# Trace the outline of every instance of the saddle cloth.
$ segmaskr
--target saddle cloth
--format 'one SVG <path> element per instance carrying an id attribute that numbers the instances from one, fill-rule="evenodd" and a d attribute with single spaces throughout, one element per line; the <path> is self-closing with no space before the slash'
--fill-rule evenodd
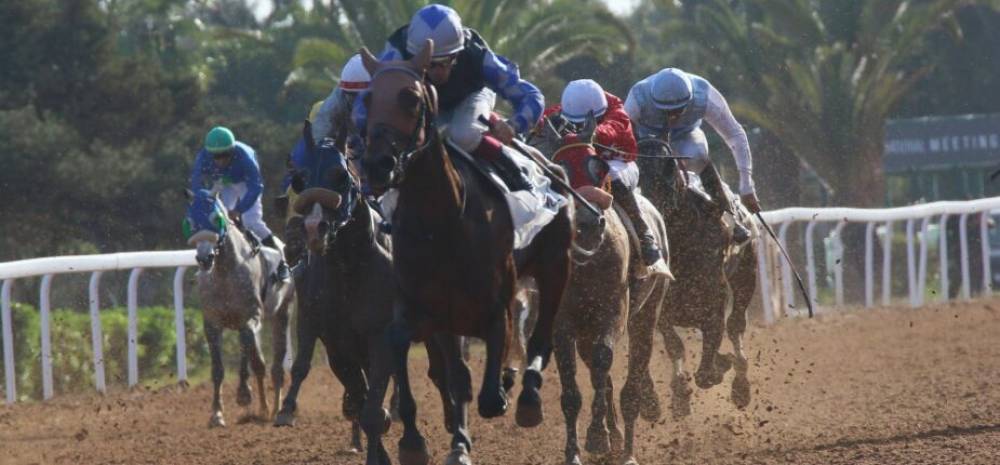
<path id="1" fill-rule="evenodd" d="M 504 179 L 494 170 L 487 171 L 489 176 L 503 193 L 510 211 L 514 230 L 514 249 L 519 250 L 527 247 L 538 233 L 555 218 L 561 208 L 567 204 L 567 198 L 553 190 L 551 181 L 539 165 L 533 160 L 518 151 L 505 147 L 503 156 L 510 157 L 532 187 L 528 190 L 511 191 Z"/>

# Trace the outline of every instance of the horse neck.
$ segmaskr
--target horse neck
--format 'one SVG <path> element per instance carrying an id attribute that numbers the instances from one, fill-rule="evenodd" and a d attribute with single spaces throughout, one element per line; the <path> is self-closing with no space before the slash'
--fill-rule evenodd
<path id="1" fill-rule="evenodd" d="M 327 252 L 327 259 L 333 261 L 339 260 L 332 257 L 336 255 L 363 256 L 372 252 L 376 246 L 376 228 L 370 208 L 362 200 L 358 200 L 358 204 L 354 206 L 350 222 L 337 233 L 338 236 L 332 245 L 332 250 Z"/>
<path id="2" fill-rule="evenodd" d="M 244 263 L 250 259 L 252 254 L 252 247 L 241 231 L 239 231 L 235 224 L 231 222 L 227 224 L 226 239 L 222 246 L 222 250 L 217 262 L 216 267 L 220 272 L 225 272 L 233 269 Z"/>
<path id="3" fill-rule="evenodd" d="M 457 220 L 463 207 L 462 193 L 463 185 L 459 174 L 439 136 L 435 135 L 427 148 L 413 155 L 406 172 L 406 178 L 400 187 L 400 204 L 405 199 L 414 199 L 414 204 L 409 207 L 429 213 L 421 219 L 425 224 L 428 219 Z"/>

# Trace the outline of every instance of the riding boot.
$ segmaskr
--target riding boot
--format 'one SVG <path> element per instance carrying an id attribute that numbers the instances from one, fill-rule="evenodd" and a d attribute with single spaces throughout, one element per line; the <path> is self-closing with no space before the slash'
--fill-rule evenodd
<path id="1" fill-rule="evenodd" d="M 722 183 L 721 177 L 713 164 L 709 163 L 700 175 L 703 185 L 707 193 L 720 205 L 722 212 L 730 214 L 733 220 L 733 225 L 732 236 L 735 243 L 741 244 L 750 239 L 750 232 L 741 222 L 733 206 L 733 201 L 724 187 Z"/>
<path id="2" fill-rule="evenodd" d="M 510 191 L 531 190 L 531 184 L 526 177 L 524 172 L 520 168 L 504 150 L 502 143 L 494 137 L 485 134 L 479 145 L 472 153 L 477 158 L 490 162 L 507 185 Z"/>
<path id="3" fill-rule="evenodd" d="M 277 246 L 273 235 L 270 235 L 261 241 L 262 245 L 269 247 L 278 251 L 280 258 L 277 270 L 276 271 L 278 279 L 283 282 L 289 281 L 290 277 L 290 270 L 284 258 L 284 253 L 282 249 Z"/>
<path id="4" fill-rule="evenodd" d="M 639 238 L 640 250 L 643 262 L 647 266 L 652 266 L 662 258 L 661 251 L 651 230 L 643 218 L 633 191 L 626 186 L 619 180 L 614 180 L 611 184 L 611 192 L 614 197 L 614 201 L 621 206 L 631 221 Z"/>

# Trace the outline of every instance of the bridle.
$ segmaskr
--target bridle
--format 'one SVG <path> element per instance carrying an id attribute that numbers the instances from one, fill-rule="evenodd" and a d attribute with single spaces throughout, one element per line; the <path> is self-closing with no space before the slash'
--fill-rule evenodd
<path id="1" fill-rule="evenodd" d="M 423 76 L 412 69 L 404 66 L 388 66 L 375 72 L 371 78 L 370 89 L 374 87 L 375 80 L 381 75 L 391 72 L 400 72 L 416 78 L 418 88 L 421 94 L 417 120 L 413 130 L 409 135 L 386 123 L 375 123 L 368 138 L 374 140 L 388 134 L 390 153 L 394 161 L 389 182 L 389 187 L 398 187 L 404 176 L 409 161 L 413 155 L 427 149 L 432 143 L 435 130 L 434 115 L 436 110 L 431 100 L 432 87 L 426 85 L 423 81 Z M 422 132 L 424 141 L 419 145 Z M 406 145 L 399 146 L 402 139 Z"/>

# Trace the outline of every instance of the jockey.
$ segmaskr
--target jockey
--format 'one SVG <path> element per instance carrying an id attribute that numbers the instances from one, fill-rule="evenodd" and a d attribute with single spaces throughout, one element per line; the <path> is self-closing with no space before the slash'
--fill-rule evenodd
<path id="1" fill-rule="evenodd" d="M 352 111 L 357 95 L 368 88 L 370 77 L 362 62 L 361 55 L 355 54 L 348 61 L 342 69 L 339 84 L 322 103 L 317 112 L 311 118 L 313 139 L 318 143 L 325 137 L 330 137 L 334 139 L 339 150 L 346 155 L 350 152 L 359 156 L 364 150 L 364 141 L 352 120 Z"/>
<path id="2" fill-rule="evenodd" d="M 635 162 L 637 155 L 637 146 L 630 119 L 624 109 L 622 99 L 603 90 L 599 84 L 589 78 L 569 82 L 562 93 L 561 104 L 550 107 L 543 113 L 546 117 L 559 114 L 570 123 L 578 125 L 584 123 L 591 112 L 596 118 L 598 123 L 594 132 L 595 141 L 603 146 L 597 149 L 598 155 L 608 163 L 612 192 L 615 200 L 623 209 L 633 224 L 640 240 L 641 255 L 645 264 L 651 266 L 661 259 L 661 253 L 654 235 L 643 218 L 636 199 L 634 189 L 638 186 L 639 170 Z"/>
<path id="3" fill-rule="evenodd" d="M 734 117 L 727 102 L 718 90 L 702 77 L 674 68 L 666 68 L 636 83 L 630 90 L 624 107 L 634 123 L 637 136 L 641 138 L 651 137 L 664 138 L 677 155 L 692 157 L 687 162 L 687 168 L 699 174 L 706 173 L 702 177 L 705 188 L 713 198 L 718 199 L 724 210 L 733 215 L 734 223 L 733 239 L 738 243 L 745 242 L 749 237 L 749 232 L 737 219 L 717 171 L 712 166 L 704 133 L 700 127 L 703 120 L 715 129 L 724 140 L 732 153 L 739 173 L 739 192 L 741 201 L 751 213 L 758 213 L 760 209 L 751 175 L 752 171 L 752 160 L 746 133 Z"/>
<path id="4" fill-rule="evenodd" d="M 255 152 L 250 146 L 235 140 L 233 133 L 227 128 L 219 126 L 210 129 L 205 138 L 204 147 L 197 153 L 190 180 L 190 190 L 209 189 L 217 190 L 232 219 L 240 218 L 243 225 L 257 237 L 262 239 L 261 244 L 283 252 L 277 245 L 273 235 L 263 220 L 261 198 L 263 190 L 263 183 Z M 287 280 L 289 275 L 287 264 L 282 258 L 277 271 L 280 280 Z"/>
<path id="5" fill-rule="evenodd" d="M 540 117 L 544 106 L 544 99 L 537 87 L 521 78 L 517 65 L 491 51 L 489 46 L 477 32 L 463 26 L 457 12 L 447 6 L 432 4 L 420 9 L 414 14 L 409 24 L 400 28 L 389 37 L 385 49 L 379 57 L 382 61 L 409 59 L 421 49 L 427 38 L 434 41 L 434 55 L 426 76 L 436 88 L 439 108 L 437 120 L 446 135 L 459 147 L 479 158 L 492 162 L 506 174 L 512 191 L 530 189 L 530 185 L 518 167 L 503 151 L 503 144 L 510 144 L 516 134 L 523 134 L 532 129 Z M 513 115 L 504 121 L 491 113 L 498 95 L 508 101 L 513 109 Z M 481 117 L 489 118 L 489 128 L 477 120 Z"/>

